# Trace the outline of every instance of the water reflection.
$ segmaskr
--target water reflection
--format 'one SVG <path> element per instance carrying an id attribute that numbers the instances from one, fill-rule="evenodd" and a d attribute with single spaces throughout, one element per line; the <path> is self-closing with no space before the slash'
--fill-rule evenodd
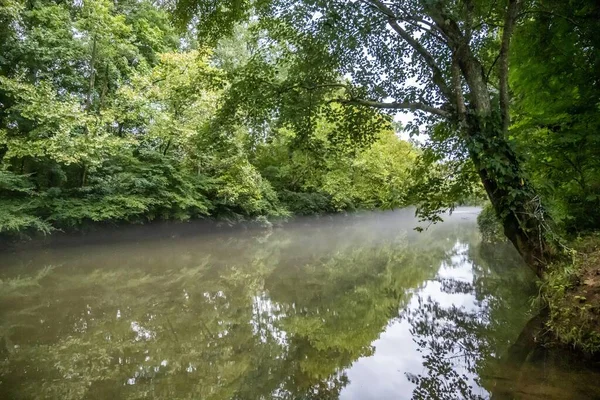
<path id="1" fill-rule="evenodd" d="M 501 381 L 499 361 L 527 321 L 532 278 L 509 248 L 480 248 L 472 210 L 463 210 L 447 222 L 423 234 L 416 234 L 410 211 L 368 214 L 320 220 L 304 220 L 270 232 L 225 232 L 159 240 L 58 248 L 6 256 L 0 285 L 1 392 L 14 399 L 53 398 L 67 399 L 144 398 L 185 399 L 309 399 L 488 398 Z"/>

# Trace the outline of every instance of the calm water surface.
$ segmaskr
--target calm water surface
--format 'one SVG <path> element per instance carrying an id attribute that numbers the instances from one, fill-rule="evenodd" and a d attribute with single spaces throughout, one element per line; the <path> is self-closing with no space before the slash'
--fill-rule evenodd
<path id="1" fill-rule="evenodd" d="M 600 398 L 598 373 L 548 353 L 531 354 L 524 364 L 512 365 L 505 356 L 530 317 L 530 299 L 536 290 L 533 278 L 510 246 L 481 246 L 475 223 L 476 210 L 464 208 L 420 235 L 413 230 L 417 224 L 409 210 L 298 220 L 272 230 L 214 230 L 210 232 L 178 234 L 176 229 L 160 237 L 133 240 L 122 232 L 101 243 L 87 243 L 73 239 L 72 245 L 50 246 L 33 251 L 0 254 L 0 399 L 461 399 L 513 398 L 588 399 Z M 143 229 L 166 229 L 149 225 Z"/>

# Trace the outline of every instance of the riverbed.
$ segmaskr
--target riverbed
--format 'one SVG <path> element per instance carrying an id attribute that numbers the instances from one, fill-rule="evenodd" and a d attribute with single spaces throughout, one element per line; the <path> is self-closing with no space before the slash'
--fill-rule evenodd
<path id="1" fill-rule="evenodd" d="M 272 229 L 194 227 L 194 223 L 118 230 L 88 238 L 67 237 L 53 243 L 0 253 L 0 398 L 5 399 L 433 399 L 541 398 L 552 399 L 594 399 L 600 394 L 597 371 L 543 352 L 515 366 L 508 363 L 506 354 L 534 313 L 531 300 L 537 290 L 535 279 L 509 244 L 482 245 L 476 226 L 477 208 L 460 208 L 438 225 L 419 224 L 412 209 L 296 219 Z M 417 225 L 428 229 L 418 234 Z"/>

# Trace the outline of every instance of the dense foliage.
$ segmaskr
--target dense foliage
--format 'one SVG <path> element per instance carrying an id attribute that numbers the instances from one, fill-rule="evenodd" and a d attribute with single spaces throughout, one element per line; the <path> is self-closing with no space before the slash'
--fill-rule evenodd
<path id="1" fill-rule="evenodd" d="M 300 124 L 280 124 L 276 120 L 259 126 L 253 123 L 255 115 L 263 111 L 252 107 L 252 97 L 233 98 L 255 63 L 265 63 L 264 53 L 254 55 L 238 41 L 225 38 L 210 48 L 201 46 L 195 37 L 175 31 L 168 12 L 149 1 L 14 1 L 4 2 L 0 7 L 1 36 L 0 52 L 0 233 L 27 231 L 49 232 L 57 228 L 78 227 L 90 221 L 144 221 L 158 218 L 183 220 L 196 217 L 215 216 L 237 219 L 379 207 L 394 207 L 408 204 L 409 168 L 417 154 L 414 147 L 396 137 L 388 120 L 373 113 L 351 125 L 366 137 L 357 148 L 342 136 L 343 127 L 327 119 L 326 114 L 341 112 L 335 105 L 322 105 L 322 117 L 315 121 L 310 146 L 299 144 Z M 238 110 L 236 117 L 224 112 L 234 107 Z M 248 36 L 250 31 L 240 26 L 239 35 Z M 281 80 L 287 72 L 277 73 Z"/>
<path id="2" fill-rule="evenodd" d="M 551 208 L 554 219 L 570 233 L 574 233 L 600 228 L 600 36 L 600 9 L 596 2 L 583 0 L 569 1 L 546 0 L 544 4 L 550 12 L 527 15 L 517 33 L 513 57 L 514 68 L 511 73 L 512 86 L 514 90 L 514 124 L 511 129 L 512 139 L 526 157 L 526 163 L 540 194 Z"/>
<path id="3" fill-rule="evenodd" d="M 514 122 L 510 129 L 510 139 L 524 157 L 526 166 L 539 194 L 551 211 L 555 230 L 573 236 L 600 229 L 600 137 L 600 105 L 598 101 L 600 93 L 600 39 L 597 34 L 600 27 L 600 11 L 591 1 L 547 1 L 543 3 L 553 12 L 529 14 L 518 28 L 512 58 L 514 67 L 511 71 L 511 81 L 514 92 L 513 104 Z M 499 224 L 489 207 L 479 216 L 480 226 L 485 239 L 499 239 Z"/>

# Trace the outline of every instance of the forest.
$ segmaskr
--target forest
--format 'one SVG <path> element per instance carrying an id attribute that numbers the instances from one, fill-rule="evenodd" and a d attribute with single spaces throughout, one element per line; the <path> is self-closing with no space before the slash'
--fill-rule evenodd
<path id="1" fill-rule="evenodd" d="M 546 279 L 552 319 L 565 319 L 561 300 L 572 285 L 580 255 L 598 251 L 600 213 L 600 8 L 595 0 L 414 0 L 386 2 L 378 0 L 332 1 L 308 0 L 4 0 L 0 6 L 0 234 L 4 238 L 24 237 L 85 228 L 94 224 L 143 223 L 156 220 L 222 219 L 231 222 L 247 220 L 266 224 L 293 216 L 415 206 L 421 220 L 438 222 L 444 212 L 462 204 L 487 204 L 480 217 L 484 237 L 507 237 L 538 276 Z M 600 349 L 600 331 L 579 336 L 567 328 L 558 329 L 565 341 L 586 341 L 594 351 Z M 588 269 L 597 266 L 591 255 L 584 260 Z M 572 250 L 584 242 L 586 250 Z"/>
<path id="2" fill-rule="evenodd" d="M 0 233 L 12 233 L 77 228 L 91 222 L 140 222 L 161 219 L 183 220 L 211 216 L 233 220 L 277 217 L 379 207 L 390 208 L 407 205 L 412 182 L 411 171 L 419 152 L 415 146 L 396 137 L 392 122 L 381 115 L 354 115 L 368 140 L 353 145 L 341 133 L 343 123 L 327 116 L 346 112 L 334 104 L 324 105 L 320 116 L 311 123 L 310 140 L 301 140 L 306 132 L 277 118 L 275 109 L 253 108 L 258 99 L 247 98 L 243 107 L 231 103 L 243 84 L 260 93 L 260 88 L 248 82 L 255 67 L 277 49 L 260 52 L 252 48 L 250 26 L 240 24 L 234 35 L 208 47 L 192 34 L 181 33 L 174 28 L 169 12 L 148 1 L 12 2 L 2 6 L 0 117 L 1 200 Z M 233 107 L 240 108 L 236 115 L 226 113 Z M 272 78 L 284 80 L 285 70 Z"/>

